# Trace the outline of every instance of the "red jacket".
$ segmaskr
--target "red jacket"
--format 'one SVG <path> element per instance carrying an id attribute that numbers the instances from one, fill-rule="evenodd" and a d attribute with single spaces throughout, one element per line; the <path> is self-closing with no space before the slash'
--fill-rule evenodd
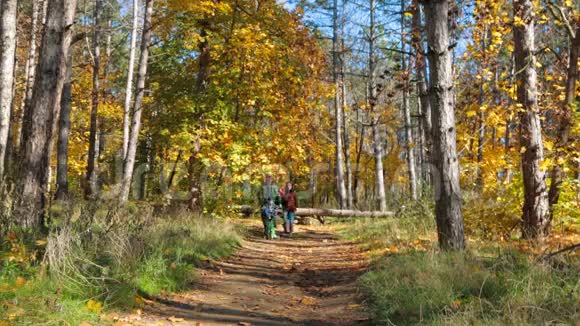
<path id="1" fill-rule="evenodd" d="M 292 191 L 287 193 L 283 196 L 285 204 L 287 211 L 291 212 L 295 212 L 297 207 L 298 207 L 298 200 L 296 194 L 296 192 Z"/>

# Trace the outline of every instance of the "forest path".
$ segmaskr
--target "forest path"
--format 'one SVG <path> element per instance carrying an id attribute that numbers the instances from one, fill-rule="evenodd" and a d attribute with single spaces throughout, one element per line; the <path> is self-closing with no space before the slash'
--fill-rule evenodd
<path id="1" fill-rule="evenodd" d="M 368 324 L 369 320 L 360 304 L 362 298 L 356 291 L 356 279 L 368 268 L 368 259 L 355 244 L 337 239 L 335 235 L 312 226 L 296 226 L 294 236 L 265 241 L 261 236 L 261 229 L 254 224 L 242 247 L 231 258 L 211 263 L 200 271 L 200 277 L 191 290 L 146 302 L 138 321 L 132 323 L 139 325 L 292 325 L 357 325 Z"/>

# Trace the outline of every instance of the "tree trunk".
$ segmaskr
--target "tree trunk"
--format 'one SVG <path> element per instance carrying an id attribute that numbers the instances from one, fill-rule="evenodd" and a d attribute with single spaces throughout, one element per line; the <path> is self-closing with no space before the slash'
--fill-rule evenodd
<path id="1" fill-rule="evenodd" d="M 380 131 L 380 114 L 376 111 L 377 93 L 375 75 L 376 75 L 375 68 L 376 61 L 374 52 L 375 50 L 375 41 L 376 37 L 375 24 L 376 4 L 375 0 L 370 0 L 370 16 L 369 39 L 369 83 L 368 87 L 369 97 L 369 105 L 372 116 L 372 126 L 373 142 L 375 161 L 375 183 L 379 206 L 380 211 L 386 211 L 387 207 L 386 202 L 386 197 L 384 181 L 383 158 L 383 150 L 382 139 Z"/>
<path id="2" fill-rule="evenodd" d="M 353 204 L 356 205 L 358 204 L 358 191 L 359 181 L 360 163 L 362 155 L 364 140 L 365 129 L 364 125 L 361 125 L 358 134 L 355 164 L 355 168 L 353 178 Z M 359 120 L 360 109 L 357 109 L 357 120 Z M 368 88 L 365 88 L 367 91 L 368 93 Z"/>
<path id="3" fill-rule="evenodd" d="M 558 202 L 561 190 L 561 185 L 565 175 L 563 169 L 563 162 L 565 158 L 565 152 L 569 142 L 570 132 L 574 122 L 574 110 L 576 99 L 576 84 L 578 76 L 578 66 L 577 62 L 580 51 L 580 26 L 575 29 L 575 35 L 570 35 L 570 40 L 569 59 L 566 83 L 566 90 L 564 107 L 559 120 L 559 128 L 558 128 L 556 153 L 554 161 L 554 167 L 552 171 L 552 180 L 549 191 L 550 218 L 551 220 L 554 207 Z"/>
<path id="4" fill-rule="evenodd" d="M 353 196 L 353 183 L 352 168 L 351 159 L 350 142 L 349 127 L 348 114 L 346 108 L 346 88 L 344 74 L 343 70 L 342 77 L 342 97 L 344 137 L 344 153 L 345 157 L 346 177 L 346 182 L 347 208 L 352 208 L 354 203 Z M 344 71 L 344 65 L 343 68 Z"/>
<path id="5" fill-rule="evenodd" d="M 198 138 L 194 140 L 194 146 L 193 153 L 189 156 L 188 177 L 189 181 L 190 197 L 188 207 L 191 211 L 201 214 L 203 202 L 203 197 L 201 179 L 204 166 L 197 156 L 197 155 L 201 149 L 201 139 Z M 200 24 L 202 26 L 200 34 L 203 40 L 199 45 L 199 69 L 196 81 L 196 92 L 199 97 L 203 96 L 208 84 L 210 72 L 211 58 L 210 45 L 206 29 L 209 27 L 207 20 L 202 20 Z M 199 115 L 198 119 L 201 127 L 203 124 L 203 115 Z"/>
<path id="6" fill-rule="evenodd" d="M 102 6 L 102 0 L 96 0 L 94 9 L 93 24 L 93 77 L 92 100 L 90 119 L 89 149 L 87 167 L 87 186 L 85 190 L 86 196 L 88 198 L 93 199 L 97 196 L 98 190 L 98 177 L 97 173 L 98 167 L 98 154 L 99 150 L 98 143 L 98 115 L 100 91 L 99 79 L 100 65 L 101 18 Z"/>
<path id="7" fill-rule="evenodd" d="M 2 0 L 0 3 L 1 14 L 0 39 L 0 185 L 2 185 L 5 171 L 5 160 L 7 149 L 13 100 L 13 96 L 16 44 L 17 8 L 17 0 Z"/>
<path id="8" fill-rule="evenodd" d="M 69 55 L 67 61 L 67 67 L 65 83 L 64 84 L 61 99 L 61 110 L 59 120 L 58 139 L 57 148 L 56 193 L 55 198 L 58 200 L 67 200 L 69 195 L 68 182 L 68 151 L 70 131 L 71 121 L 70 122 L 71 100 L 71 93 L 72 87 L 71 83 L 72 71 L 72 63 L 73 59 L 72 55 Z"/>
<path id="9" fill-rule="evenodd" d="M 336 181 L 338 201 L 341 209 L 347 206 L 346 198 L 346 190 L 344 174 L 344 167 L 342 135 L 342 109 L 340 101 L 340 84 L 338 76 L 339 53 L 338 34 L 338 1 L 334 0 L 333 15 L 333 79 L 335 91 L 334 99 L 335 117 L 335 128 L 334 132 L 335 146 L 335 165 Z"/>
<path id="10" fill-rule="evenodd" d="M 522 19 L 523 26 L 514 26 L 515 56 L 516 70 L 517 100 L 521 107 L 519 111 L 520 125 L 520 143 L 522 147 L 522 164 L 524 188 L 524 199 L 522 233 L 523 237 L 529 239 L 539 239 L 547 234 L 549 224 L 548 207 L 548 195 L 546 183 L 546 173 L 540 169 L 540 165 L 544 157 L 540 117 L 537 101 L 537 84 L 535 66 L 536 62 L 535 55 L 535 42 L 533 5 L 531 0 L 514 0 L 514 16 Z"/>
<path id="11" fill-rule="evenodd" d="M 311 206 L 315 206 L 315 202 L 316 196 L 315 198 L 316 190 L 316 182 L 317 172 L 314 165 L 314 161 L 312 155 L 312 154 L 309 149 L 309 152 L 308 161 L 310 169 L 309 178 L 309 186 L 310 204 Z"/>
<path id="12" fill-rule="evenodd" d="M 39 7 L 40 1 L 32 1 L 32 9 L 31 22 L 30 39 L 28 57 L 26 62 L 25 73 L 26 78 L 25 81 L 25 92 L 21 102 L 16 123 L 17 129 L 15 133 L 15 145 L 14 143 L 15 153 L 20 147 L 22 136 L 22 126 L 25 112 L 29 106 L 32 95 L 33 86 L 34 86 L 36 59 L 37 35 L 39 15 Z"/>
<path id="13" fill-rule="evenodd" d="M 48 6 L 46 24 L 43 35 L 33 92 L 28 114 L 31 119 L 25 119 L 23 128 L 25 137 L 21 147 L 21 165 L 16 185 L 16 192 L 19 196 L 15 203 L 15 215 L 19 218 L 18 223 L 24 228 L 38 228 L 42 226 L 45 203 L 45 193 L 48 183 L 48 169 L 56 125 L 59 118 L 61 95 L 66 75 L 67 57 L 72 35 L 76 5 L 76 0 L 51 0 Z"/>
<path id="14" fill-rule="evenodd" d="M 135 54 L 136 50 L 138 17 L 139 0 L 133 0 L 133 20 L 131 33 L 131 37 L 129 58 L 127 80 L 124 106 L 123 125 L 123 145 L 122 150 L 123 160 L 126 160 L 129 139 L 129 135 L 131 112 L 131 105 L 133 93 L 133 82 L 134 68 Z"/>
<path id="15" fill-rule="evenodd" d="M 342 0 L 341 19 L 341 38 L 340 42 L 341 52 L 340 68 L 341 86 L 341 99 L 343 127 L 344 150 L 344 154 L 346 174 L 346 196 L 347 208 L 352 208 L 354 204 L 353 195 L 353 182 L 351 158 L 349 127 L 349 119 L 347 109 L 346 89 L 345 66 L 344 54 L 346 51 L 344 34 L 345 22 L 346 18 L 345 14 L 346 2 L 347 0 Z"/>
<path id="16" fill-rule="evenodd" d="M 480 193 L 483 192 L 484 181 L 483 178 L 483 171 L 482 167 L 484 151 L 484 146 L 486 129 L 485 112 L 481 108 L 485 101 L 484 86 L 485 81 L 484 78 L 481 78 L 479 89 L 479 104 L 480 108 L 478 111 L 478 120 L 479 124 L 478 133 L 477 158 L 477 175 L 476 182 L 477 188 Z M 483 32 L 481 44 L 483 57 L 484 62 L 486 59 L 486 46 L 487 30 L 487 26 L 485 26 Z"/>
<path id="17" fill-rule="evenodd" d="M 183 152 L 184 151 L 180 150 L 178 151 L 178 155 L 172 167 L 168 181 L 167 186 L 169 192 L 173 184 L 177 170 L 178 163 L 181 161 L 181 157 Z"/>
<path id="18" fill-rule="evenodd" d="M 144 96 L 148 62 L 149 48 L 151 36 L 151 22 L 153 11 L 153 0 L 146 0 L 145 5 L 146 5 L 143 29 L 141 45 L 141 52 L 139 62 L 138 76 L 135 102 L 134 107 L 126 160 L 124 170 L 120 196 L 120 203 L 124 203 L 128 200 L 130 191 L 137 147 L 139 133 L 141 124 L 142 106 Z"/>
<path id="19" fill-rule="evenodd" d="M 436 208 L 436 216 L 439 244 L 442 249 L 461 250 L 465 248 L 464 228 L 461 207 L 461 192 L 459 180 L 459 164 L 456 149 L 456 136 L 453 94 L 453 80 L 448 21 L 449 21 L 449 0 L 429 0 L 425 2 L 426 25 L 429 47 L 430 75 L 432 84 L 430 92 L 431 96 L 433 135 L 433 157 L 434 165 L 437 171 L 433 171 Z"/>
<path id="20" fill-rule="evenodd" d="M 423 43 L 423 30 L 421 22 L 421 7 L 418 0 L 413 0 L 412 5 L 413 14 L 412 23 L 412 42 L 415 54 L 415 69 L 419 99 L 421 108 L 421 115 L 422 137 L 424 141 L 424 148 L 422 149 L 424 153 L 424 162 L 428 165 L 422 169 L 427 172 L 424 178 L 427 184 L 431 178 L 430 168 L 432 152 L 432 140 L 431 103 L 429 97 L 429 93 L 427 75 L 427 66 L 425 61 Z"/>
<path id="21" fill-rule="evenodd" d="M 406 49 L 405 42 L 405 0 L 401 0 L 401 65 L 404 80 L 402 94 L 403 97 L 402 102 L 405 125 L 405 136 L 406 158 L 408 171 L 410 195 L 412 200 L 417 200 L 417 188 L 415 158 L 414 142 L 413 137 L 411 115 L 409 104 L 409 92 L 410 88 L 409 81 L 410 73 L 407 69 L 407 65 L 406 58 L 404 53 Z"/>

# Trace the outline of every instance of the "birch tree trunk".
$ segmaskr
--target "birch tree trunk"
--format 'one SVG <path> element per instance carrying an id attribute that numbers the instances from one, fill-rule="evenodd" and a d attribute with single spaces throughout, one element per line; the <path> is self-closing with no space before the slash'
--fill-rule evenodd
<path id="1" fill-rule="evenodd" d="M 345 66 L 345 62 L 344 57 L 341 57 L 340 67 L 341 71 L 341 101 L 343 117 L 343 128 L 344 150 L 344 154 L 346 174 L 346 194 L 347 208 L 352 208 L 354 204 L 353 193 L 353 177 L 351 159 L 350 143 L 349 124 L 349 119 L 347 109 L 346 89 Z M 344 32 L 346 18 L 345 11 L 347 0 L 342 0 L 341 21 L 341 52 L 343 56 L 346 51 L 345 44 L 345 30 Z"/>
<path id="2" fill-rule="evenodd" d="M 514 27 L 515 56 L 516 70 L 517 100 L 521 107 L 519 111 L 520 125 L 520 144 L 522 148 L 522 166 L 524 189 L 524 195 L 522 235 L 528 239 L 539 239 L 547 234 L 549 225 L 548 202 L 548 195 L 546 183 L 546 173 L 539 167 L 544 158 L 541 125 L 537 100 L 537 84 L 535 66 L 536 62 L 535 55 L 535 41 L 533 4 L 531 0 L 514 0 L 514 17 L 520 17 L 523 23 Z"/>
<path id="3" fill-rule="evenodd" d="M 120 203 L 123 204 L 128 200 L 131 186 L 138 140 L 141 123 L 142 109 L 142 105 L 144 96 L 148 62 L 150 40 L 151 38 L 151 22 L 153 11 L 153 0 L 146 0 L 145 5 L 145 13 L 141 45 L 141 52 L 139 62 L 138 76 L 135 101 L 132 120 L 126 160 L 124 167 L 120 196 Z"/>
<path id="4" fill-rule="evenodd" d="M 17 7 L 17 0 L 2 0 L 0 3 L 1 14 L 0 39 L 0 130 L 0 185 L 3 183 L 8 142 L 10 126 L 13 97 L 15 61 L 16 45 Z"/>
<path id="5" fill-rule="evenodd" d="M 342 89 L 342 103 L 344 135 L 344 151 L 345 157 L 346 179 L 346 188 L 347 204 L 347 208 L 352 208 L 354 204 L 353 195 L 353 177 L 351 159 L 350 142 L 348 114 L 346 108 L 346 88 L 344 74 L 344 65 L 341 79 Z"/>
<path id="6" fill-rule="evenodd" d="M 131 105 L 133 94 L 133 83 L 134 67 L 136 47 L 137 38 L 138 18 L 139 0 L 133 0 L 133 20 L 131 32 L 131 37 L 129 57 L 127 80 L 125 97 L 123 121 L 123 145 L 122 150 L 123 160 L 126 160 L 129 137 Z"/>
<path id="7" fill-rule="evenodd" d="M 384 181 L 383 158 L 383 152 L 382 139 L 380 131 L 380 115 L 376 109 L 377 96 L 375 67 L 376 63 L 375 54 L 376 27 L 375 23 L 376 5 L 375 0 L 370 0 L 370 16 L 369 39 L 369 83 L 368 87 L 370 112 L 372 116 L 372 126 L 373 142 L 375 161 L 375 183 L 379 206 L 380 211 L 386 211 L 387 207 L 386 202 L 386 197 Z"/>
<path id="8" fill-rule="evenodd" d="M 345 180 L 344 177 L 344 166 L 342 134 L 343 115 L 340 100 L 340 82 L 338 76 L 339 46 L 338 41 L 338 1 L 334 0 L 333 15 L 333 79 L 335 91 L 334 99 L 335 117 L 335 157 L 336 165 L 335 163 L 336 180 L 338 200 L 340 208 L 345 208 L 347 204 Z"/>
<path id="9" fill-rule="evenodd" d="M 97 173 L 98 165 L 98 155 L 99 150 L 98 141 L 98 114 L 100 95 L 99 75 L 100 69 L 100 62 L 101 58 L 100 53 L 101 31 L 101 26 L 102 0 L 96 0 L 94 9 L 93 24 L 93 77 L 92 102 L 90 120 L 89 149 L 87 167 L 87 173 L 86 177 L 87 181 L 87 186 L 85 192 L 87 198 L 94 199 L 98 192 L 98 177 Z"/>
<path id="10" fill-rule="evenodd" d="M 405 44 L 405 1 L 401 0 L 401 66 L 404 76 L 402 95 L 402 102 L 405 125 L 405 136 L 406 158 L 408 171 L 410 195 L 412 200 L 417 200 L 417 187 L 414 142 L 413 137 L 411 115 L 409 104 L 409 92 L 410 88 L 409 81 L 410 73 L 407 69 L 407 65 L 406 58 L 404 53 L 406 49 Z"/>
<path id="11" fill-rule="evenodd" d="M 437 230 L 440 248 L 447 250 L 461 250 L 465 248 L 464 227 L 461 206 L 461 192 L 459 180 L 459 164 L 456 149 L 456 135 L 453 93 L 453 80 L 448 21 L 449 21 L 449 0 L 426 0 L 425 7 L 427 36 L 429 45 L 430 77 L 432 85 L 430 90 L 431 98 L 433 134 L 433 156 L 434 166 L 438 170 L 434 172 L 434 182 Z"/>
<path id="12" fill-rule="evenodd" d="M 67 69 L 67 58 L 72 35 L 76 5 L 76 0 L 51 0 L 48 6 L 46 22 L 39 54 L 39 58 L 30 106 L 29 114 L 32 119 L 25 120 L 23 128 L 25 137 L 21 145 L 21 160 L 19 174 L 16 184 L 16 192 L 20 197 L 16 199 L 14 212 L 19 224 L 25 228 L 40 228 L 43 224 L 43 211 L 45 207 L 45 193 L 48 183 L 48 169 L 56 125 L 59 118 L 61 96 Z"/>

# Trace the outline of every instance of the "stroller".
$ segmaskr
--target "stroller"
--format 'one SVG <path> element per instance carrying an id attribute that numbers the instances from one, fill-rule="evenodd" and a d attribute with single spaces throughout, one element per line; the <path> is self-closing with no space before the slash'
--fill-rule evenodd
<path id="1" fill-rule="evenodd" d="M 277 206 L 273 199 L 269 199 L 266 204 L 262 208 L 262 218 L 264 225 L 264 233 L 267 239 L 274 239 L 279 237 L 276 234 L 276 224 L 275 219 L 280 210 L 278 208 L 278 204 Z"/>

